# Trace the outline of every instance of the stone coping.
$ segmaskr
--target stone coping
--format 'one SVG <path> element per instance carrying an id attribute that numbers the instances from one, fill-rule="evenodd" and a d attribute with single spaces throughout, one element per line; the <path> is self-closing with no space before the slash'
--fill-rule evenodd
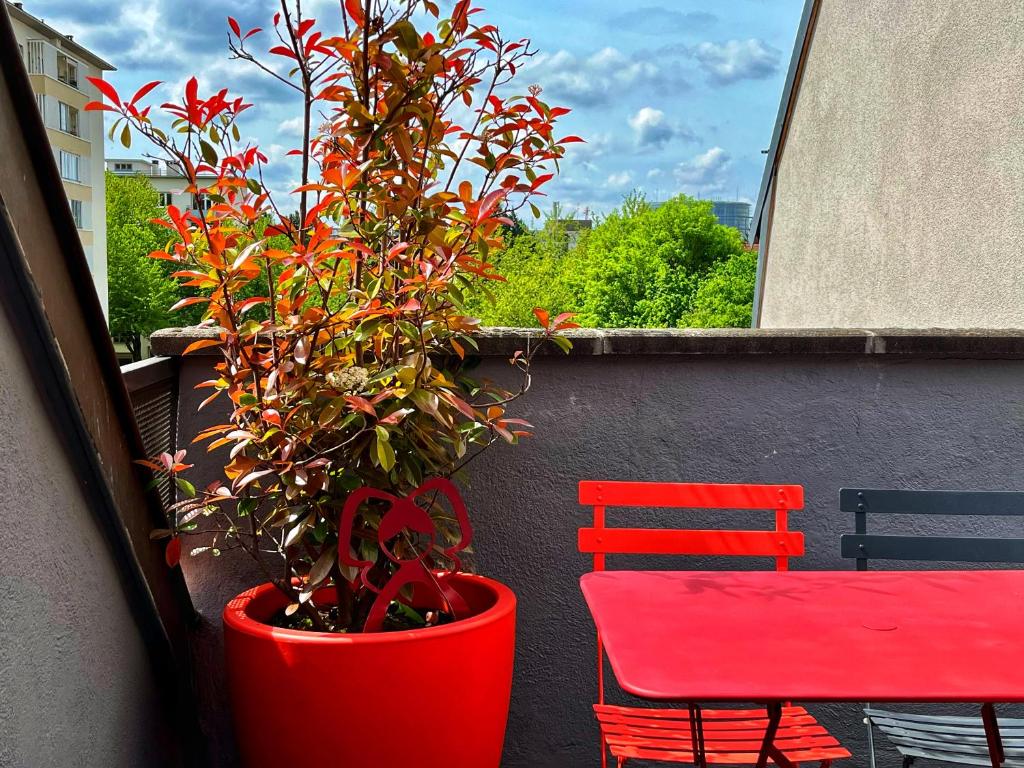
<path id="1" fill-rule="evenodd" d="M 570 356 L 579 357 L 604 355 L 649 356 L 843 355 L 847 356 L 884 355 L 903 357 L 985 359 L 1002 358 L 1015 359 L 1024 358 L 1024 329 L 652 329 L 581 329 L 567 333 L 574 345 Z M 539 332 L 515 328 L 487 328 L 477 336 L 482 356 L 508 356 L 539 338 Z M 190 343 L 199 339 L 216 337 L 216 331 L 209 328 L 164 328 L 151 336 L 154 355 L 179 356 Z M 208 347 L 193 353 L 197 355 L 217 355 L 217 347 Z M 543 354 L 562 355 L 560 351 L 550 345 Z"/>

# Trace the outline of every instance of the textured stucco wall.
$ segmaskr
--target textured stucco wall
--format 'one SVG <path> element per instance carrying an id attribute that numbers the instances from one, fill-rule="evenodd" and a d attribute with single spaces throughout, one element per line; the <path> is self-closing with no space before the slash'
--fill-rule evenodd
<path id="1" fill-rule="evenodd" d="M 766 263 L 761 327 L 1024 327 L 1024 228 L 1024 34 L 1024 4 L 1019 0 L 988 0 L 983 4 L 954 0 L 823 0 L 798 100 L 778 169 L 777 192 Z"/>
<path id="2" fill-rule="evenodd" d="M 167 738 L 150 664 L 106 544 L 81 495 L 78 482 L 38 398 L 5 315 L 0 313 L 0 574 L 0 768 L 157 768 L 168 764 Z"/>
<path id="3" fill-rule="evenodd" d="M 791 524 L 807 532 L 808 555 L 795 568 L 853 569 L 838 556 L 838 534 L 852 530 L 852 521 L 838 512 L 838 489 L 843 485 L 1024 490 L 1024 472 L 1020 464 L 1024 418 L 1024 360 L 928 359 L 876 353 L 856 355 L 617 355 L 539 358 L 522 414 L 537 426 L 536 437 L 515 448 L 499 448 L 474 465 L 466 495 L 475 523 L 476 566 L 514 587 L 519 599 L 517 666 L 504 768 L 591 768 L 598 765 L 595 728 L 589 708 L 595 697 L 594 632 L 577 584 L 589 561 L 575 551 L 576 529 L 589 523 L 590 512 L 576 504 L 576 485 L 579 479 L 800 483 L 807 487 L 808 510 L 793 515 Z M 206 736 L 218 751 L 218 765 L 234 766 L 221 669 L 219 614 L 228 598 L 262 579 L 244 558 L 190 559 L 185 565 L 192 594 L 203 620 L 198 646 Z M 209 358 L 191 357 L 183 361 L 180 433 L 183 441 L 223 414 L 194 412 L 202 395 L 191 387 L 208 376 Z M 855 706 L 821 705 L 811 707 L 856 754 L 852 766 L 867 766 L 863 729 Z M 661 513 L 642 515 L 647 525 L 771 526 L 770 514 L 723 518 L 723 514 Z M 742 567 L 744 563 L 692 559 L 657 560 L 657 567 Z M 200 483 L 217 474 L 216 459 L 195 450 Z M 507 365 L 497 358 L 484 362 L 484 372 L 496 378 L 506 375 Z M 1021 521 L 997 520 L 986 530 L 1020 531 Z M 898 759 L 884 749 L 878 765 L 898 765 Z M 611 521 L 641 520 L 617 511 Z M 626 568 L 640 564 L 635 558 L 621 559 Z M 771 567 L 766 561 L 748 567 Z"/>

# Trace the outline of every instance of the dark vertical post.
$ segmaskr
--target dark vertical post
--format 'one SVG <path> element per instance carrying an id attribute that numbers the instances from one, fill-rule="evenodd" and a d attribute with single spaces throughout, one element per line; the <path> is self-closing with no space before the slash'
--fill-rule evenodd
<path id="1" fill-rule="evenodd" d="M 997 720 L 993 704 L 989 703 L 982 704 L 981 712 L 987 740 L 991 762 L 993 768 L 1000 768 L 1005 760 L 1005 755 L 1001 739 Z"/>
<path id="2" fill-rule="evenodd" d="M 855 533 L 859 535 L 867 535 L 867 504 L 862 491 L 857 493 L 858 502 L 855 514 Z M 868 560 L 866 556 L 857 558 L 857 571 L 866 571 L 868 567 Z M 860 545 L 862 551 L 864 545 Z"/>

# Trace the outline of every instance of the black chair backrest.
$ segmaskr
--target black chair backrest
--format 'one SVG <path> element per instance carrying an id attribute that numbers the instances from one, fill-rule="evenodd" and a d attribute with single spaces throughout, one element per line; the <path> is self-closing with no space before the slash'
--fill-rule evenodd
<path id="1" fill-rule="evenodd" d="M 919 490 L 894 490 L 845 488 L 840 490 L 840 507 L 843 512 L 853 512 L 855 516 L 855 533 L 841 535 L 841 553 L 843 558 L 856 558 L 858 570 L 866 570 L 869 558 L 901 560 L 1000 563 L 1024 563 L 1024 538 L 990 537 L 964 537 L 874 534 L 867 534 L 867 515 L 874 514 L 996 516 L 1024 516 L 1024 492 Z"/>

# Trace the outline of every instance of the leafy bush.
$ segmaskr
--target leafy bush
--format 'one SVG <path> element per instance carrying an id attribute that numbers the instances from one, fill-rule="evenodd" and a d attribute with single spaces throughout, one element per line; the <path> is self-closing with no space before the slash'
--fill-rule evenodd
<path id="1" fill-rule="evenodd" d="M 757 262 L 756 252 L 744 251 L 733 255 L 715 265 L 698 287 L 694 297 L 692 309 L 684 315 L 684 325 L 688 327 L 708 328 L 721 327 L 749 327 L 752 320 L 752 310 Z"/>
<path id="2" fill-rule="evenodd" d="M 213 205 L 202 215 L 169 206 L 164 224 L 172 240 L 151 255 L 175 265 L 174 274 L 191 293 L 175 307 L 200 306 L 211 336 L 190 345 L 185 354 L 210 346 L 220 351 L 205 403 L 224 402 L 230 421 L 207 428 L 195 439 L 231 449 L 224 479 L 198 491 L 179 474 L 189 468 L 181 454 L 146 461 L 150 469 L 174 475 L 186 499 L 175 506 L 167 560 L 177 562 L 182 534 L 200 532 L 212 537 L 199 550 L 244 549 L 289 600 L 287 620 L 321 631 L 379 630 L 391 608 L 406 626 L 415 612 L 401 600 L 382 600 L 396 576 L 418 566 L 419 581 L 436 588 L 449 619 L 458 611 L 450 580 L 434 571 L 458 566 L 457 552 L 468 540 L 460 504 L 441 484 L 494 442 L 516 443 L 530 426 L 508 414 L 509 405 L 528 390 L 531 357 L 541 345 L 511 359 L 523 381 L 510 390 L 468 376 L 478 323 L 464 308 L 475 290 L 501 279 L 491 260 L 502 248 L 510 217 L 551 180 L 566 143 L 580 139 L 554 137 L 555 121 L 568 111 L 542 103 L 537 87 L 527 95 L 501 98 L 532 51 L 527 40 L 506 41 L 496 27 L 473 21 L 479 10 L 460 0 L 446 19 L 432 0 L 392 2 L 346 0 L 339 10 L 343 36 L 328 36 L 287 3 L 274 18 L 269 64 L 249 50 L 260 29 L 244 31 L 230 18 L 230 51 L 295 88 L 303 117 L 302 182 L 294 195 L 299 217 L 293 219 L 262 183 L 265 155 L 242 140 L 238 120 L 251 105 L 223 90 L 201 97 L 196 78 L 187 81 L 183 100 L 162 105 L 171 125 L 158 125 L 143 100 L 159 83 L 149 83 L 125 101 L 107 81 L 91 79 L 107 100 L 88 107 L 113 112 L 112 134 L 126 143 L 139 134 L 185 174 L 188 193 L 209 195 Z M 538 340 L 569 346 L 556 332 L 574 324 L 537 308 Z M 433 19 L 436 28 L 422 33 L 415 23 Z M 419 617 L 420 624 L 440 621 L 435 611 Z"/>
<path id="3" fill-rule="evenodd" d="M 739 230 L 719 224 L 712 212 L 712 203 L 679 196 L 654 209 L 637 193 L 626 198 L 622 207 L 602 219 L 592 231 L 584 231 L 577 246 L 570 249 L 556 212 L 542 231 L 520 234 L 498 260 L 508 282 L 493 290 L 493 301 L 472 306 L 488 325 L 519 325 L 529 318 L 526 296 L 543 296 L 544 305 L 576 313 L 578 322 L 586 327 L 660 327 L 730 325 L 749 325 L 754 278 L 748 267 L 753 257 L 746 252 Z"/>

